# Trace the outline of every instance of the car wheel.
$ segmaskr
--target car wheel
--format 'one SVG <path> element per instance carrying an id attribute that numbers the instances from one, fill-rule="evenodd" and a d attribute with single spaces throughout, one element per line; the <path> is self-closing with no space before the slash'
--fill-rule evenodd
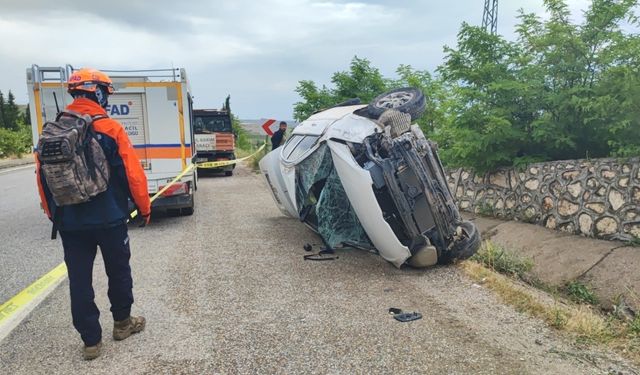
<path id="1" fill-rule="evenodd" d="M 401 88 L 392 90 L 378 96 L 371 101 L 367 108 L 368 114 L 373 118 L 379 118 L 382 113 L 389 109 L 393 109 L 411 115 L 411 120 L 413 121 L 419 118 L 426 108 L 426 101 L 423 93 L 418 89 L 409 87 L 407 88 Z"/>
<path id="2" fill-rule="evenodd" d="M 476 225 L 469 221 L 464 221 L 459 224 L 463 237 L 454 243 L 451 249 L 442 253 L 441 261 L 445 264 L 450 263 L 456 260 L 463 260 L 473 256 L 481 245 L 481 237 Z"/>

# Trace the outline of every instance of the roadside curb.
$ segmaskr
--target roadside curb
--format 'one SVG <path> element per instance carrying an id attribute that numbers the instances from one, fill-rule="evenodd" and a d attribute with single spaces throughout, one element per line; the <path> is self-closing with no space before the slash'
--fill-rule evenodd
<path id="1" fill-rule="evenodd" d="M 32 164 L 35 164 L 34 158 L 30 155 L 31 156 L 21 158 L 19 159 L 0 159 L 0 170 L 8 169 L 10 168 L 24 166 Z"/>
<path id="2" fill-rule="evenodd" d="M 640 311 L 640 275 L 637 271 L 640 267 L 640 248 L 635 248 L 623 242 L 594 239 L 556 231 L 535 225 L 473 215 L 465 212 L 464 216 L 475 223 L 482 234 L 483 240 L 488 240 L 503 248 L 517 253 L 533 261 L 532 274 L 542 282 L 551 286 L 562 287 L 570 282 L 577 281 L 589 286 L 597 296 L 603 308 L 610 309 L 622 300 L 635 311 Z"/>

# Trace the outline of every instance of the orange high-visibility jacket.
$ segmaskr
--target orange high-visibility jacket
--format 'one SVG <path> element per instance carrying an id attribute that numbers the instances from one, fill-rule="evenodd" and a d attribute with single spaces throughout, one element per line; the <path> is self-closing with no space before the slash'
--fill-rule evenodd
<path id="1" fill-rule="evenodd" d="M 61 210 L 62 214 L 57 226 L 61 230 L 76 230 L 114 226 L 126 222 L 129 213 L 128 204 L 130 198 L 138 208 L 141 215 L 145 216 L 150 214 L 150 200 L 145 173 L 125 130 L 119 122 L 110 118 L 102 118 L 94 121 L 93 126 L 100 144 L 104 151 L 111 168 L 111 174 L 108 189 L 87 202 L 75 205 L 66 206 Z M 65 109 L 75 112 L 92 116 L 107 116 L 106 111 L 92 100 L 84 98 L 77 98 Z M 38 186 L 43 208 L 50 219 L 54 218 L 57 209 L 43 177 L 40 173 L 39 162 L 36 169 Z"/>

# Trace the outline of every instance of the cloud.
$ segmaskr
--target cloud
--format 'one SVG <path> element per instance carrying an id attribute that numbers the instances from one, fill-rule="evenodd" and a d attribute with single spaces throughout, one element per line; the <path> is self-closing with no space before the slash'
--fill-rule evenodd
<path id="1" fill-rule="evenodd" d="M 392 76 L 399 64 L 409 64 L 420 69 L 434 69 L 443 59 L 442 45 L 455 45 L 456 34 L 462 21 L 479 25 L 482 17 L 482 3 L 474 0 L 460 0 L 448 3 L 418 0 L 396 1 L 320 1 L 312 0 L 214 1 L 196 0 L 182 3 L 166 0 L 147 1 L 115 0 L 99 2 L 83 2 L 76 0 L 1 0 L 0 35 L 6 36 L 0 46 L 0 91 L 12 90 L 20 102 L 27 102 L 25 68 L 35 64 L 50 66 L 69 64 L 107 69 L 129 69 L 183 67 L 187 68 L 197 107 L 217 107 L 228 93 L 232 95 L 232 107 L 243 118 L 275 117 L 289 119 L 292 114 L 292 106 L 298 99 L 294 91 L 299 80 L 310 79 L 329 85 L 332 72 L 347 69 L 353 55 L 367 58 L 387 76 Z M 518 2 L 500 2 L 498 30 L 508 37 L 512 36 L 518 7 L 535 12 L 542 11 L 541 0 L 525 0 Z M 584 8 L 588 0 L 568 0 L 572 9 Z"/>

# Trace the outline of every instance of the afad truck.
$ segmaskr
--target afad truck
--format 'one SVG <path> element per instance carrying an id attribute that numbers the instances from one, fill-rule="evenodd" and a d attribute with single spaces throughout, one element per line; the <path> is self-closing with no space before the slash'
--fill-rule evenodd
<path id="1" fill-rule="evenodd" d="M 192 97 L 185 69 L 159 69 L 157 70 L 119 71 L 101 70 L 110 75 L 116 92 L 109 97 L 109 104 L 106 109 L 108 115 L 123 125 L 143 166 L 148 182 L 149 195 L 153 195 L 165 186 L 192 164 L 195 153 L 194 136 L 192 129 Z M 35 65 L 27 69 L 27 83 L 30 102 L 30 113 L 34 145 L 37 145 L 44 122 L 55 120 L 56 114 L 73 100 L 67 92 L 67 82 L 74 69 L 71 65 L 60 67 L 42 67 Z M 194 168 L 168 189 L 152 203 L 152 209 L 163 209 L 172 214 L 191 215 L 194 211 L 194 196 L 196 188 L 196 173 Z"/>
<path id="2" fill-rule="evenodd" d="M 222 109 L 197 109 L 193 110 L 194 129 L 196 148 L 196 162 L 205 162 L 235 160 L 235 138 L 232 127 L 232 120 L 229 105 L 229 98 L 228 96 Z M 224 171 L 226 176 L 231 176 L 236 165 L 234 164 L 218 168 L 202 170 L 220 171 Z"/>

